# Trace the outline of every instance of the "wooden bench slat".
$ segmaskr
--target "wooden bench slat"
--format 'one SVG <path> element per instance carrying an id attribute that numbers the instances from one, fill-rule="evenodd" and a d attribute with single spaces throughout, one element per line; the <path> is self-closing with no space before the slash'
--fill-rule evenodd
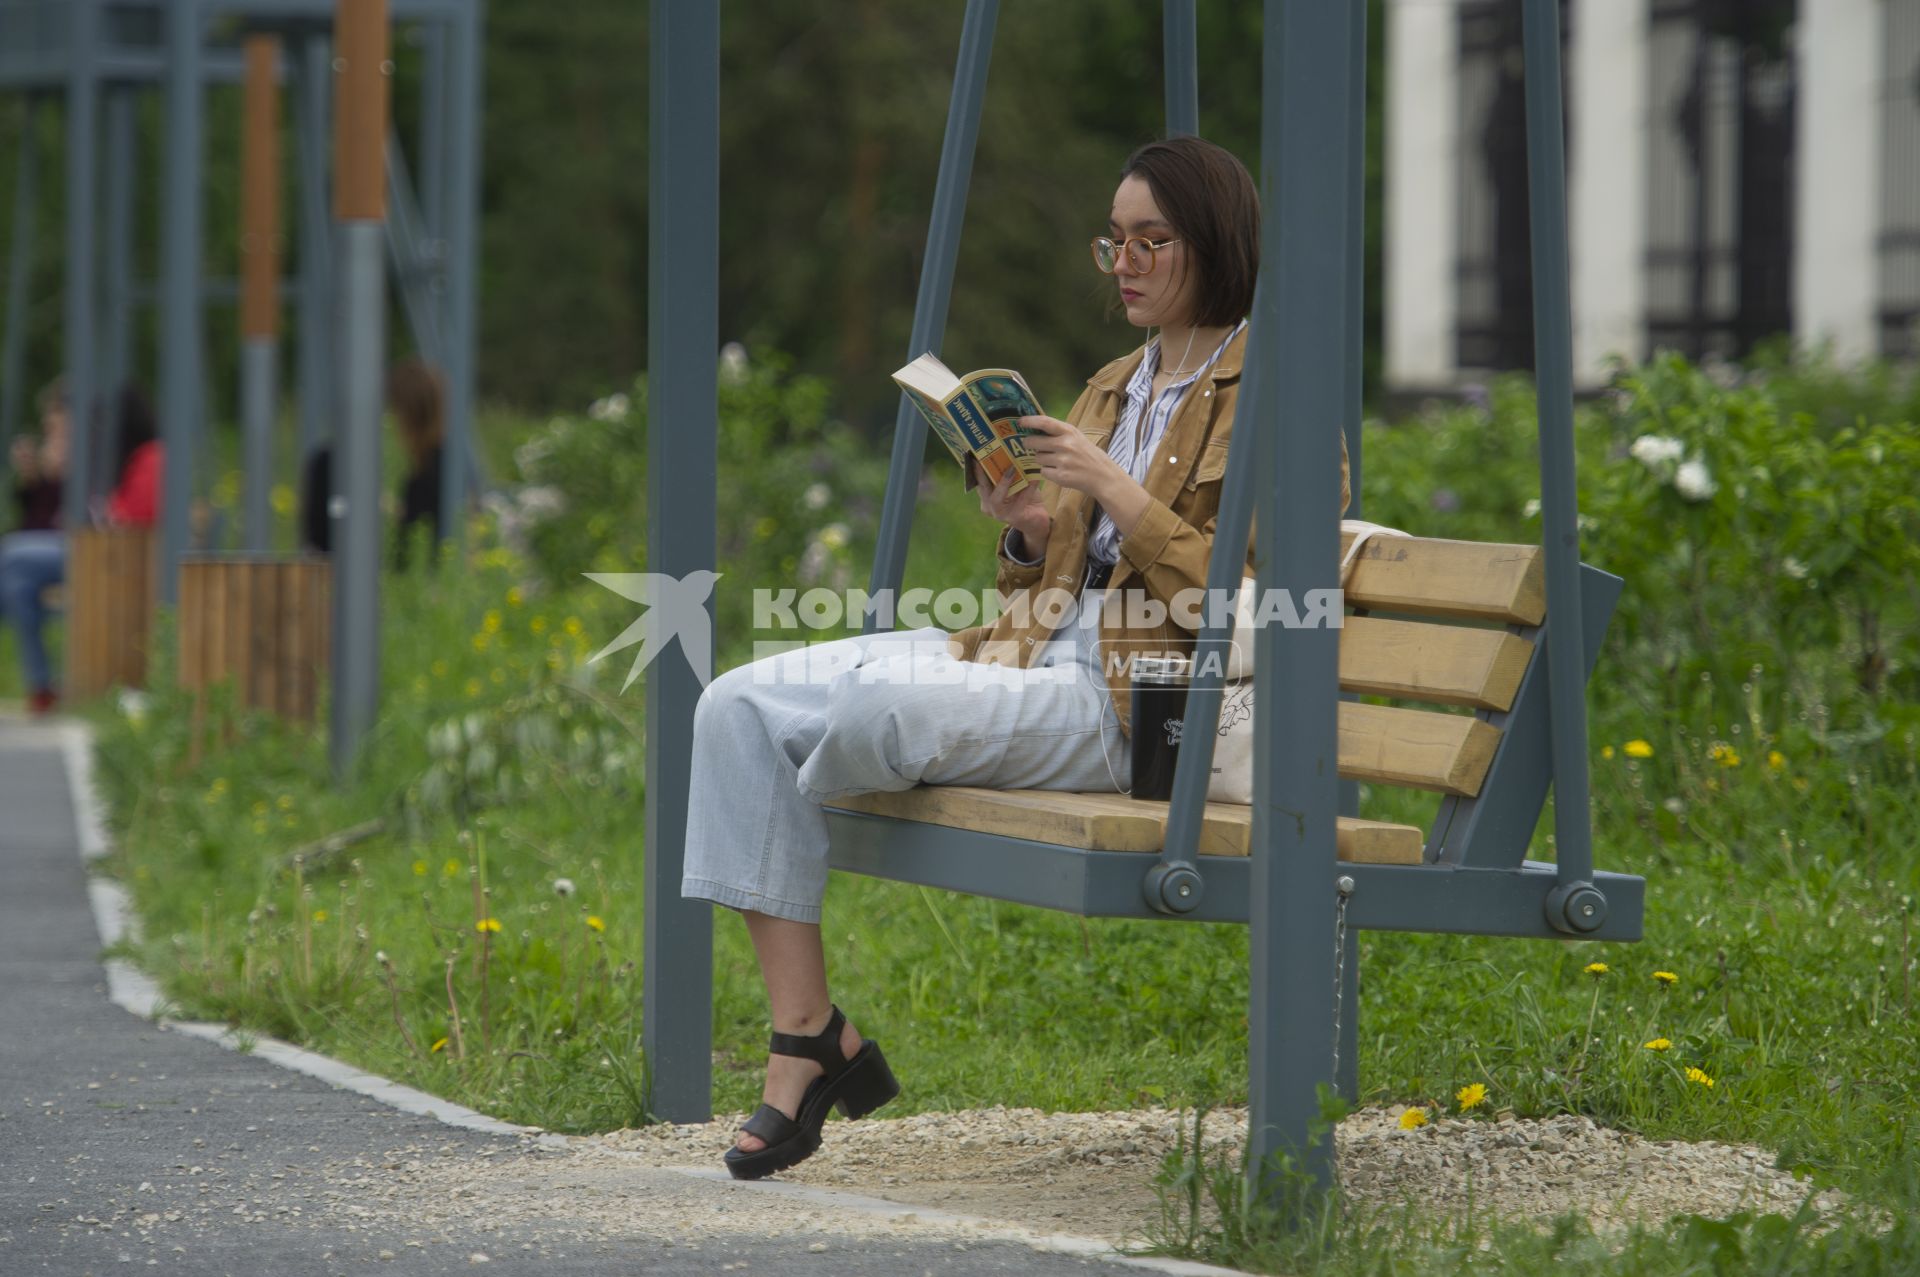
<path id="1" fill-rule="evenodd" d="M 1545 616 L 1544 558 L 1538 545 L 1509 545 L 1439 539 L 1375 535 L 1362 547 L 1346 585 L 1345 600 L 1350 607 L 1414 614 L 1447 616 L 1537 626 Z M 1351 544 L 1352 536 L 1342 534 L 1342 555 Z"/>
<path id="2" fill-rule="evenodd" d="M 1338 709 L 1338 770 L 1342 776 L 1371 783 L 1419 788 L 1460 796 L 1477 796 L 1502 733 L 1479 718 L 1387 706 L 1343 702 Z"/>
<path id="3" fill-rule="evenodd" d="M 1533 643 L 1505 630 L 1415 622 L 1363 616 L 1346 617 L 1339 647 L 1340 682 L 1345 691 L 1481 709 L 1509 710 L 1533 651 Z"/>
<path id="4" fill-rule="evenodd" d="M 1168 803 L 1116 795 L 1038 790 L 996 790 L 971 787 L 922 785 L 906 791 L 883 791 L 834 800 L 829 807 L 1089 850 L 1158 853 L 1164 846 Z M 1337 821 L 1336 841 L 1339 859 L 1352 863 L 1421 864 L 1425 837 L 1418 827 L 1340 817 Z M 1204 812 L 1198 854 L 1246 856 L 1250 842 L 1252 807 L 1209 802 Z"/>

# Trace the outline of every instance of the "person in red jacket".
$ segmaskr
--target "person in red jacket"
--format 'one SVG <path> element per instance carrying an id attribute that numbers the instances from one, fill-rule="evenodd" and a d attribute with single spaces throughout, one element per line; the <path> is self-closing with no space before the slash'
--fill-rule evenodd
<path id="1" fill-rule="evenodd" d="M 65 581 L 66 537 L 57 529 L 13 533 L 0 543 L 0 613 L 12 624 L 18 639 L 31 712 L 37 715 L 51 711 L 57 699 L 43 633 L 48 613 L 42 597 L 47 587 Z M 151 406 L 138 388 L 130 384 L 120 391 L 118 406 L 120 453 L 117 484 L 105 504 L 103 522 L 110 525 L 153 526 L 159 513 L 163 459 Z M 66 396 L 58 394 L 61 414 L 67 414 Z"/>

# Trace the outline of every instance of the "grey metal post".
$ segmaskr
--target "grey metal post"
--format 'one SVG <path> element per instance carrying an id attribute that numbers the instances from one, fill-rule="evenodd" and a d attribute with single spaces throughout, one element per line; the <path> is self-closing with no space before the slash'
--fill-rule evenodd
<path id="1" fill-rule="evenodd" d="M 38 96 L 29 94 L 26 100 L 16 171 L 15 206 L 11 225 L 4 340 L 0 342 L 0 444 L 10 444 L 19 428 L 25 369 L 25 347 L 29 275 L 32 267 L 38 192 Z"/>
<path id="2" fill-rule="evenodd" d="M 240 400 L 243 437 L 243 548 L 249 553 L 265 553 L 271 549 L 272 515 L 270 497 L 272 482 L 272 437 L 277 391 L 277 338 L 272 336 L 245 337 L 240 350 Z"/>
<path id="3" fill-rule="evenodd" d="M 331 708 L 330 758 L 336 777 L 348 774 L 377 717 L 379 694 L 379 575 L 383 522 L 379 505 L 381 428 L 385 350 L 384 226 L 377 219 L 339 221 L 335 233 L 336 292 L 339 302 L 335 347 L 338 357 L 338 426 L 334 441 L 332 467 L 335 498 L 331 510 L 331 553 L 334 565 L 333 680 Z"/>
<path id="4" fill-rule="evenodd" d="M 271 548 L 272 528 L 271 504 L 273 436 L 278 396 L 280 187 L 279 86 L 280 40 L 271 35 L 251 34 L 246 37 L 241 186 L 241 268 L 239 402 L 243 439 L 242 548 L 251 553 L 264 554 Z"/>
<path id="5" fill-rule="evenodd" d="M 164 606 L 177 602 L 179 564 L 187 548 L 198 433 L 195 417 L 201 400 L 202 354 L 201 268 L 203 83 L 200 0 L 177 0 L 167 8 L 167 50 L 164 208 L 162 214 L 160 393 L 164 455 L 161 546 L 156 595 Z"/>
<path id="6" fill-rule="evenodd" d="M 443 454 L 441 505 L 443 529 L 456 550 L 465 545 L 465 509 L 470 483 L 478 479 L 477 451 L 472 439 L 475 368 L 474 352 L 479 247 L 477 209 L 479 199 L 484 3 L 472 0 L 450 24 L 448 81 L 443 85 L 450 134 L 445 156 L 445 191 L 438 222 L 430 212 L 427 219 L 444 240 L 446 316 L 440 328 L 446 340 L 447 440 Z M 429 190 L 436 180 L 429 174 Z"/>
<path id="7" fill-rule="evenodd" d="M 421 214 L 428 238 L 444 237 L 446 194 L 446 123 L 449 86 L 447 71 L 447 33 L 442 23 L 429 21 L 420 26 L 418 34 L 422 55 L 420 110 L 417 143 L 419 157 Z"/>
<path id="8" fill-rule="evenodd" d="M 943 339 L 997 16 L 998 0 L 968 0 L 962 30 L 908 352 L 910 359 L 937 348 Z M 897 410 L 889 472 L 869 589 L 874 600 L 863 622 L 863 632 L 874 633 L 885 619 L 891 629 L 895 598 L 904 571 L 928 429 L 910 398 L 903 393 Z"/>
<path id="9" fill-rule="evenodd" d="M 1576 934 L 1593 930 L 1604 920 L 1605 902 L 1593 886 L 1588 777 L 1584 663 L 1581 659 L 1580 566 L 1573 440 L 1571 320 L 1561 84 L 1558 0 L 1525 0 L 1523 27 L 1536 369 L 1539 417 L 1543 536 L 1549 628 L 1548 638 L 1558 884 L 1547 905 L 1551 925 Z"/>
<path id="10" fill-rule="evenodd" d="M 117 390 L 128 380 L 131 368 L 133 253 L 133 192 L 137 186 L 137 159 L 134 89 L 123 84 L 109 88 L 106 104 L 106 214 L 103 300 L 105 312 L 99 383 L 108 395 L 108 403 L 117 407 Z M 104 491 L 113 478 L 108 472 L 115 454 L 115 432 L 109 431 L 104 463 L 92 467 L 94 489 Z"/>
<path id="11" fill-rule="evenodd" d="M 1163 45 L 1166 128 L 1167 136 L 1199 134 L 1197 51 L 1197 21 L 1195 0 L 1163 0 Z"/>
<path id="12" fill-rule="evenodd" d="M 97 401 L 93 349 L 95 333 L 95 208 L 97 120 L 100 83 L 94 61 L 99 21 L 97 0 L 70 0 L 68 64 L 66 87 L 66 264 L 64 323 L 64 359 L 69 407 L 69 455 L 62 502 L 68 527 L 82 527 L 90 495 L 89 466 L 93 464 Z"/>
<path id="13" fill-rule="evenodd" d="M 1264 262 L 1252 326 L 1249 367 L 1258 374 L 1238 418 L 1244 423 L 1279 422 L 1280 429 L 1258 431 L 1259 498 L 1256 557 L 1260 587 L 1284 589 L 1304 605 L 1308 591 L 1335 588 L 1338 551 L 1338 444 L 1327 425 L 1343 418 L 1347 314 L 1358 299 L 1346 296 L 1348 201 L 1326 196 L 1345 187 L 1354 58 L 1350 23 L 1341 6 L 1266 1 L 1263 47 L 1262 166 Z M 1286 1186 L 1267 1177 L 1281 1154 L 1322 1187 L 1333 1177 L 1332 1138 L 1311 1139 L 1319 1084 L 1332 1084 L 1335 989 L 1338 630 L 1268 626 L 1255 637 L 1255 675 L 1262 710 L 1257 718 L 1250 901 L 1249 1172 L 1255 1194 L 1274 1202 Z"/>
<path id="14" fill-rule="evenodd" d="M 299 459 L 303 468 L 315 449 L 335 437 L 331 403 L 333 368 L 331 355 L 333 327 L 328 165 L 328 119 L 330 78 L 330 40 L 318 34 L 303 37 L 297 46 L 300 80 L 294 108 L 299 188 L 299 271 L 297 372 L 299 415 Z"/>
<path id="15" fill-rule="evenodd" d="M 1350 85 L 1346 190 L 1349 233 L 1346 245 L 1346 294 L 1352 306 L 1346 326 L 1345 389 L 1346 393 L 1345 438 L 1350 464 L 1351 499 L 1344 517 L 1361 518 L 1362 430 L 1364 413 L 1365 257 L 1366 82 L 1368 66 L 1367 7 L 1363 2 L 1348 5 L 1351 47 L 1359 51 Z M 1340 1016 L 1341 1034 L 1339 1064 L 1334 1085 L 1349 1103 L 1358 1103 L 1359 990 L 1360 986 L 1359 937 L 1357 930 L 1348 930 L 1344 940 Z M 1359 785 L 1345 777 L 1339 781 L 1340 813 L 1351 818 L 1359 816 Z M 1358 699 L 1342 692 L 1342 700 Z"/>
<path id="16" fill-rule="evenodd" d="M 648 569 L 678 578 L 717 567 L 719 99 L 719 6 L 653 0 L 650 11 L 648 412 L 654 422 L 674 422 L 676 428 L 648 430 Z M 679 1122 L 705 1121 L 711 1115 L 712 907 L 680 896 L 690 776 L 689 742 L 701 687 L 689 662 L 695 656 L 712 661 L 711 638 L 706 652 L 693 654 L 671 645 L 647 670 L 645 779 L 643 1037 L 651 1085 L 649 1107 L 656 1117 Z"/>

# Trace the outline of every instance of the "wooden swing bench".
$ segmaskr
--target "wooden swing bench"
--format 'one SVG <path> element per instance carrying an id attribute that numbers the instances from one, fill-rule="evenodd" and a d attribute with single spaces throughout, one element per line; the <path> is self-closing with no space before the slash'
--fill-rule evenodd
<path id="1" fill-rule="evenodd" d="M 1345 590 L 1349 614 L 1339 641 L 1342 693 L 1413 704 L 1380 704 L 1344 698 L 1339 710 L 1338 766 L 1341 776 L 1372 786 L 1408 787 L 1440 795 L 1431 827 L 1339 817 L 1336 838 L 1341 871 L 1357 878 L 1354 925 L 1403 930 L 1558 936 L 1545 915 L 1555 869 L 1525 859 L 1552 778 L 1545 631 L 1544 557 L 1540 546 L 1377 536 L 1363 546 Z M 1169 803 L 1107 794 L 922 786 L 840 800 L 828 808 L 834 868 L 1099 916 L 1169 917 L 1141 888 L 1142 853 L 1163 854 Z M 1206 887 L 1190 919 L 1246 922 L 1251 806 L 1208 803 L 1195 861 Z M 1601 919 L 1588 938 L 1626 940 L 1639 937 L 1644 883 L 1638 876 L 1595 874 Z M 1581 605 L 1588 676 L 1621 588 L 1620 579 L 1583 564 Z"/>

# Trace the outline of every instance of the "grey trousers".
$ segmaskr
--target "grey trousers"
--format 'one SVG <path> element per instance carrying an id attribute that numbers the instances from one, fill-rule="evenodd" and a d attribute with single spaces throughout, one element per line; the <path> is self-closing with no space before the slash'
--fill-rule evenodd
<path id="1" fill-rule="evenodd" d="M 956 661 L 945 650 L 946 631 L 935 628 L 852 637 L 765 658 L 721 674 L 703 692 L 695 716 L 682 895 L 805 923 L 818 923 L 827 879 L 828 826 L 820 804 L 870 791 L 908 789 L 919 783 L 1111 793 L 1124 789 L 1131 755 L 1093 658 L 1098 606 L 1079 609 L 1029 669 Z"/>

